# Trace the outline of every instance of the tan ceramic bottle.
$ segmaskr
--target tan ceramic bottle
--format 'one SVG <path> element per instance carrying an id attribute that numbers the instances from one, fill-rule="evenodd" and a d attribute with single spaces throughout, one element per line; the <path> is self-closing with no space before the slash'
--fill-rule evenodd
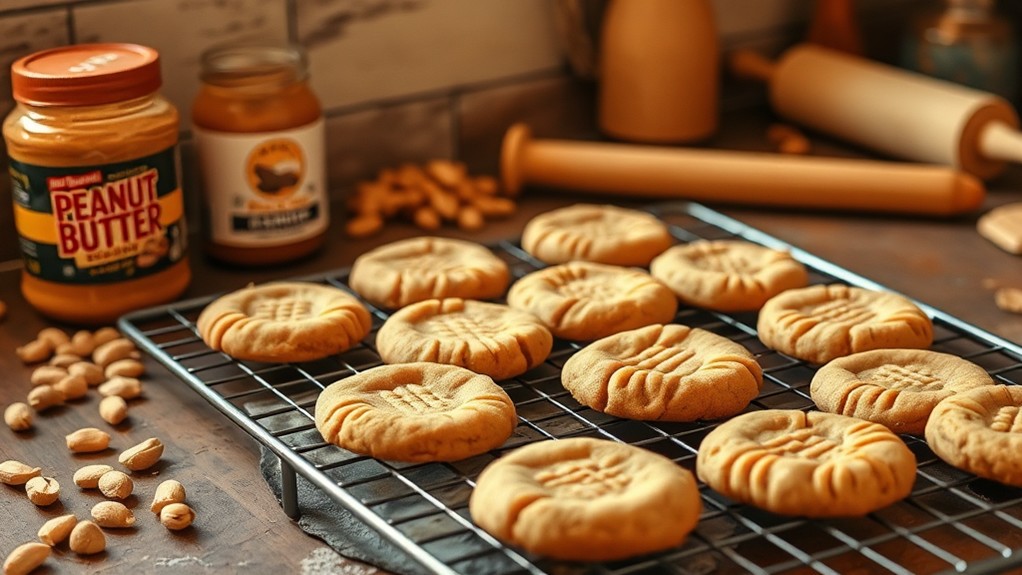
<path id="1" fill-rule="evenodd" d="M 601 37 L 599 109 L 598 125 L 606 135 L 621 140 L 648 143 L 686 143 L 706 139 L 716 131 L 718 123 L 719 61 L 719 43 L 713 10 L 709 0 L 610 0 L 605 14 Z"/>

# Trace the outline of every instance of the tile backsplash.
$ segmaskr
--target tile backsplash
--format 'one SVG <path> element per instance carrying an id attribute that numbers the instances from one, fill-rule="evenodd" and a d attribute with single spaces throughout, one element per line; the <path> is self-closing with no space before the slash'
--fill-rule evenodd
<path id="1" fill-rule="evenodd" d="M 604 0 L 0 0 L 0 114 L 12 109 L 8 68 L 16 58 L 45 48 L 72 43 L 117 41 L 146 44 L 160 51 L 164 84 L 162 93 L 182 110 L 182 145 L 190 218 L 194 221 L 198 202 L 187 118 L 197 87 L 201 52 L 216 44 L 247 39 L 291 40 L 307 47 L 312 86 L 322 101 L 327 118 L 330 187 L 335 199 L 341 199 L 356 181 L 373 176 L 381 167 L 436 157 L 463 158 L 473 172 L 495 173 L 501 135 L 509 123 L 525 119 L 544 135 L 565 137 L 593 135 L 593 82 L 576 78 L 568 64 L 562 10 L 571 7 L 596 14 Z M 802 33 L 814 0 L 713 0 L 722 45 L 766 45 Z M 18 257 L 11 213 L 9 182 L 0 177 L 0 262 Z M 887 9 L 892 2 L 859 0 L 866 8 Z"/>

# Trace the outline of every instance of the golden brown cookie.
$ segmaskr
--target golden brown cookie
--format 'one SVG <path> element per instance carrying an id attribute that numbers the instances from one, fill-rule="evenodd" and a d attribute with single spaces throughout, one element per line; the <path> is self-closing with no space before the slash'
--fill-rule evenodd
<path id="1" fill-rule="evenodd" d="M 860 516 L 898 501 L 910 493 L 915 479 L 916 463 L 915 456 L 898 436 L 882 425 L 836 414 L 795 410 L 764 410 L 743 414 L 719 425 L 702 440 L 697 457 L 697 475 L 709 486 L 725 496 L 778 514 L 814 517 Z"/>
<path id="2" fill-rule="evenodd" d="M 523 277 L 513 284 L 507 296 L 508 305 L 537 316 L 555 336 L 569 340 L 589 341 L 646 325 L 671 322 L 677 310 L 677 299 L 669 289 L 653 277 L 637 269 L 619 267 L 587 262 L 571 262 L 538 270 Z"/>
<path id="3" fill-rule="evenodd" d="M 417 302 L 435 298 L 456 297 L 468 299 L 494 299 L 503 295 L 510 281 L 508 265 L 485 246 L 462 240 L 433 237 L 416 237 L 387 244 L 365 253 L 356 260 L 350 271 L 349 284 L 353 290 L 375 306 L 386 309 L 396 309 Z"/>
<path id="4" fill-rule="evenodd" d="M 440 300 L 436 299 L 412 304 L 396 312 L 387 319 L 377 334 L 376 343 L 379 354 L 386 363 L 406 363 L 424 361 L 460 366 L 499 380 L 514 377 L 543 362 L 551 351 L 553 338 L 548 329 L 533 315 L 505 305 L 454 298 Z"/>
<path id="5" fill-rule="evenodd" d="M 646 266 L 656 256 L 671 246 L 673 240 L 665 224 L 649 213 L 609 205 L 578 204 L 537 215 L 526 224 L 520 241 L 523 249 L 545 263 L 556 264 L 572 261 L 588 261 L 621 266 Z"/>
<path id="6" fill-rule="evenodd" d="M 379 366 L 335 382 L 321 392 L 315 407 L 316 426 L 326 441 L 353 452 L 381 459 L 415 462 L 428 461 L 454 461 L 482 453 L 502 445 L 511 434 L 517 422 L 515 408 L 507 394 L 488 377 L 456 366 L 422 362 L 418 363 Z"/>
<path id="7" fill-rule="evenodd" d="M 932 320 L 917 306 L 906 298 L 895 293 L 870 290 L 838 284 L 830 284 L 788 290 L 768 300 L 760 311 L 757 326 L 760 340 L 770 348 L 811 363 L 822 364 L 835 358 L 873 349 L 892 348 L 927 348 L 932 343 L 933 333 Z"/>
<path id="8" fill-rule="evenodd" d="M 696 306 L 719 311 L 746 311 L 757 310 L 770 298 L 787 289 L 805 287 L 808 283 L 808 273 L 804 265 L 796 260 L 786 251 L 776 250 L 739 240 L 725 240 L 711 241 L 701 240 L 687 244 L 674 246 L 655 258 L 650 265 L 651 275 L 665 283 L 683 302 Z"/>
<path id="9" fill-rule="evenodd" d="M 271 362 L 297 362 L 314 360 L 347 350 L 367 335 L 371 327 L 370 313 L 357 299 L 341 289 L 327 285 L 303 282 L 278 282 L 250 286 L 219 297 L 203 309 L 197 321 L 198 333 L 209 347 L 238 359 Z"/>
<path id="10" fill-rule="evenodd" d="M 579 402 L 598 411 L 625 418 L 646 420 L 689 421 L 726 417 L 740 412 L 757 396 L 762 385 L 762 369 L 752 354 L 741 345 L 711 332 L 681 325 L 662 325 L 658 324 L 615 334 L 592 343 L 574 354 L 564 365 L 561 372 L 561 383 Z"/>
<path id="11" fill-rule="evenodd" d="M 976 387 L 993 385 L 993 380 L 983 368 L 957 356 L 927 350 L 907 349 L 879 349 L 854 354 L 832 360 L 817 371 L 811 382 L 810 394 L 819 409 L 879 423 L 898 433 L 922 434 L 932 410 L 944 398 Z"/>
<path id="12" fill-rule="evenodd" d="M 502 541 L 534 553 L 562 560 L 610 561 L 666 549 L 681 544 L 696 524 L 701 511 L 701 502 L 696 483 L 691 473 L 665 457 L 637 447 L 606 440 L 585 438 L 540 441 L 515 450 L 487 466 L 480 475 L 468 506 L 474 522 Z"/>
<path id="13" fill-rule="evenodd" d="M 934 453 L 949 464 L 979 476 L 1013 486 L 1022 487 L 1022 392 L 1022 385 L 993 385 L 980 387 L 950 396 L 939 403 L 933 411 L 925 428 L 925 439 Z"/>

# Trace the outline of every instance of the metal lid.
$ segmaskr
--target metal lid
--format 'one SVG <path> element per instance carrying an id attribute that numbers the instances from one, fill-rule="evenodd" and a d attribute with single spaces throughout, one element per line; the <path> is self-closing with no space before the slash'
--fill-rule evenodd
<path id="1" fill-rule="evenodd" d="M 156 92 L 161 86 L 159 55 L 154 49 L 139 45 L 118 43 L 99 43 L 66 46 L 37 52 L 15 61 L 12 66 L 12 92 L 15 100 L 28 105 L 43 106 L 82 106 L 106 104 L 132 99 Z"/>

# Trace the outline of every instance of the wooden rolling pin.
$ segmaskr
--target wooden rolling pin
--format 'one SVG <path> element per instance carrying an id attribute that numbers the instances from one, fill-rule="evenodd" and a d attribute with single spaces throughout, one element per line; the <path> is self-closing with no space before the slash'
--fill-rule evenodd
<path id="1" fill-rule="evenodd" d="M 501 170 L 504 187 L 513 192 L 528 184 L 579 190 L 583 192 L 663 199 L 686 199 L 698 201 L 768 206 L 947 216 L 970 212 L 980 208 L 986 193 L 982 182 L 968 174 L 941 166 L 866 160 L 793 156 L 765 153 L 740 152 L 562 140 L 533 140 L 528 126 L 516 124 L 505 134 L 501 156 Z"/>
<path id="2" fill-rule="evenodd" d="M 1022 134 L 1018 131 L 1019 119 L 1010 103 L 996 95 L 811 44 L 802 44 L 789 49 L 774 63 L 750 51 L 739 51 L 732 55 L 730 65 L 735 74 L 767 81 L 770 104 L 778 114 L 794 122 L 895 157 L 956 167 L 983 179 L 993 178 L 1004 170 L 1007 161 L 1022 161 Z"/>

